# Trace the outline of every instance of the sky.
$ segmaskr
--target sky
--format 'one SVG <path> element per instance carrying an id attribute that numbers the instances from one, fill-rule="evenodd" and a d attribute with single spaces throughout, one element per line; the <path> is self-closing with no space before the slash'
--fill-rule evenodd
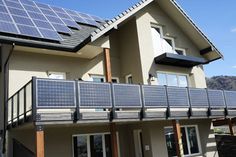
<path id="1" fill-rule="evenodd" d="M 209 38 L 224 56 L 224 60 L 220 60 L 216 61 L 204 66 L 206 75 L 208 77 L 220 75 L 225 75 L 236 76 L 236 0 L 229 0 L 225 1 L 219 0 L 176 0 L 180 5 L 197 25 Z M 86 13 L 97 15 L 101 17 L 109 19 L 117 15 L 139 1 L 140 0 L 36 0 L 36 1 L 45 3 L 70 9 L 75 10 Z"/>

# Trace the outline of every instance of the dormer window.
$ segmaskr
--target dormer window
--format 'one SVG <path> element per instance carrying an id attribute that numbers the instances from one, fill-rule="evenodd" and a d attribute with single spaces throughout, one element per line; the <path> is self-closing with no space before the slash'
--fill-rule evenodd
<path id="1" fill-rule="evenodd" d="M 162 27 L 158 26 L 156 26 L 151 28 L 153 43 L 154 52 L 155 56 L 159 56 L 165 53 L 172 53 L 181 55 L 185 55 L 186 54 L 184 49 L 178 48 L 175 47 L 175 42 L 173 37 L 167 37 L 163 35 L 163 32 Z"/>

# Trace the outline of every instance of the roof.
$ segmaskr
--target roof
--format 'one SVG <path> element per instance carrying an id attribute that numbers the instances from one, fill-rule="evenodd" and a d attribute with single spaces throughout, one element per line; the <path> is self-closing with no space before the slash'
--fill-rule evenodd
<path id="1" fill-rule="evenodd" d="M 106 21 L 97 16 L 66 9 L 45 4 L 29 0 L 16 0 L 12 1 L 4 0 L 0 0 L 0 43 L 14 43 L 17 45 L 25 46 L 29 45 L 33 47 L 45 48 L 59 50 L 68 51 L 72 51 L 76 49 L 80 49 L 88 39 L 91 33 L 95 30 Z M 40 37 L 32 35 L 24 34 L 25 32 L 21 32 L 19 25 L 20 26 L 26 26 L 29 28 L 35 29 L 41 35 Z M 55 40 L 51 38 L 47 38 L 48 34 L 47 33 L 44 37 L 40 30 L 49 30 L 54 33 L 59 40 Z M 4 24 L 9 24 L 15 28 L 13 32 L 10 28 L 4 27 Z M 56 25 L 62 26 L 66 31 L 64 32 L 57 29 L 55 26 Z M 38 20 L 40 23 L 45 25 L 37 25 Z M 48 25 L 50 25 L 50 29 L 45 28 Z M 27 31 L 26 29 L 26 33 L 30 33 L 31 32 Z M 29 26 L 26 22 L 29 21 Z M 21 19 L 18 22 L 17 19 Z M 23 20 L 28 20 L 22 22 Z M 41 18 L 37 17 L 40 16 Z M 43 18 L 44 20 L 40 19 Z M 52 20 L 59 20 L 55 21 Z"/>
<path id="2" fill-rule="evenodd" d="M 190 36 L 197 36 L 202 41 L 198 43 L 204 46 L 201 49 L 209 51 L 214 52 L 214 57 L 212 57 L 208 60 L 213 60 L 223 58 L 223 56 L 217 49 L 213 44 L 207 37 L 196 25 L 177 3 L 173 0 L 142 0 L 133 6 L 129 8 L 109 21 L 104 21 L 104 23 L 99 23 L 98 27 L 87 25 L 81 25 L 81 29 L 77 30 L 71 30 L 74 32 L 70 36 L 66 35 L 60 34 L 63 39 L 63 41 L 58 42 L 54 42 L 44 41 L 14 37 L 10 37 L 5 35 L 0 35 L 0 42 L 13 42 L 17 44 L 25 46 L 30 44 L 30 45 L 35 47 L 53 49 L 57 50 L 77 52 L 79 50 L 84 46 L 89 43 L 94 41 L 102 36 L 125 21 L 136 14 L 139 11 L 151 3 L 156 1 L 160 5 L 166 5 L 167 7 L 171 7 L 173 13 L 172 18 L 176 18 L 176 15 L 184 21 L 188 28 L 192 30 L 186 33 Z M 178 19 L 175 20 L 178 22 Z M 19 0 L 24 1 L 26 0 Z M 195 39 L 192 40 L 195 41 Z"/>

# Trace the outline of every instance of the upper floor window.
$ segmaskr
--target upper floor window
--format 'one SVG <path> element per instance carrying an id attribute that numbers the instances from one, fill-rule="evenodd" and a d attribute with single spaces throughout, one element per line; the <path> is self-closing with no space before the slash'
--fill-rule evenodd
<path id="1" fill-rule="evenodd" d="M 158 85 L 176 86 L 179 87 L 188 87 L 188 79 L 187 75 L 176 74 L 166 73 L 162 73 L 158 72 L 157 75 Z"/>
<path id="2" fill-rule="evenodd" d="M 185 156 L 195 155 L 199 155 L 200 153 L 200 143 L 198 131 L 197 126 L 182 126 L 181 129 L 181 135 L 183 147 L 183 151 Z M 175 139 L 173 129 L 172 127 L 167 127 L 163 130 L 165 130 L 166 146 L 167 146 L 168 154 L 169 157 L 172 157 L 177 155 L 176 150 Z"/>
<path id="3" fill-rule="evenodd" d="M 125 80 L 126 78 L 126 83 L 129 84 L 133 84 L 133 78 L 131 74 L 127 75 L 126 74 Z"/>
<path id="4" fill-rule="evenodd" d="M 53 79 L 66 79 L 66 73 L 62 72 L 48 72 L 48 78 Z"/>
<path id="5" fill-rule="evenodd" d="M 155 56 L 158 56 L 164 53 L 172 53 L 181 55 L 185 55 L 185 51 L 184 49 L 176 48 L 175 45 L 174 38 L 169 37 L 165 37 L 163 34 L 163 32 L 162 27 L 158 26 L 156 26 L 151 28 L 152 35 L 153 45 Z"/>

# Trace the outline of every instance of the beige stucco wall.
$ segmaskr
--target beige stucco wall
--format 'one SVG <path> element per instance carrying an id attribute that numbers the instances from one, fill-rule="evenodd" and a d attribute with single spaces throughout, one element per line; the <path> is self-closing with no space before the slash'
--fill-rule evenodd
<path id="1" fill-rule="evenodd" d="M 205 76 L 202 67 L 194 67 L 193 69 L 189 68 L 184 69 L 173 67 L 157 65 L 154 62 L 154 57 L 155 59 L 154 53 L 151 29 L 152 24 L 158 25 L 163 28 L 164 35 L 174 38 L 176 47 L 185 49 L 187 55 L 195 56 L 200 57 L 199 50 L 195 44 L 186 36 L 178 25 L 176 25 L 158 5 L 158 3 L 152 3 L 137 13 L 136 17 L 136 21 L 138 37 L 141 62 L 143 79 L 145 84 L 150 84 L 148 78 L 148 74 L 150 73 L 156 76 L 156 71 L 160 70 L 170 72 L 174 72 L 179 73 L 188 74 L 190 78 L 190 86 L 201 88 L 206 88 Z M 156 84 L 156 81 L 150 83 L 152 84 Z"/>
<path id="2" fill-rule="evenodd" d="M 144 150 L 144 157 L 167 157 L 167 151 L 164 132 L 164 127 L 171 126 L 171 121 L 156 121 L 154 122 L 141 122 L 117 124 L 117 128 L 119 140 L 120 157 L 135 157 L 135 152 L 133 135 L 133 131 L 136 129 L 142 130 L 143 142 L 143 147 L 148 146 L 150 147 L 150 150 Z M 102 133 L 109 132 L 109 124 L 84 125 L 74 124 L 75 125 L 51 126 L 45 126 L 45 157 L 73 157 L 72 135 L 85 134 Z M 202 153 L 198 156 L 211 157 L 217 157 L 216 146 L 214 138 L 214 134 L 212 134 L 211 125 L 211 120 L 207 119 L 202 120 L 184 120 L 180 121 L 180 125 L 197 125 L 201 142 L 201 147 Z M 23 144 L 28 148 L 34 152 L 35 152 L 35 147 L 34 128 L 31 126 L 24 129 L 17 129 L 9 131 L 9 150 L 12 150 L 11 145 L 11 141 L 13 137 Z"/>
<path id="3" fill-rule="evenodd" d="M 48 72 L 66 72 L 66 77 L 71 80 L 76 79 L 82 78 L 84 80 L 90 80 L 90 75 L 104 75 L 104 57 L 102 53 L 96 57 L 92 59 L 83 59 L 76 57 L 61 56 L 42 54 L 37 53 L 21 52 L 14 52 L 11 58 L 10 62 L 9 83 L 10 83 L 9 88 L 9 94 L 11 95 L 15 93 L 19 89 L 23 86 L 34 76 L 41 78 L 48 78 Z M 117 77 L 120 75 L 119 70 L 119 59 L 112 55 L 111 59 L 112 65 L 112 76 Z"/>

